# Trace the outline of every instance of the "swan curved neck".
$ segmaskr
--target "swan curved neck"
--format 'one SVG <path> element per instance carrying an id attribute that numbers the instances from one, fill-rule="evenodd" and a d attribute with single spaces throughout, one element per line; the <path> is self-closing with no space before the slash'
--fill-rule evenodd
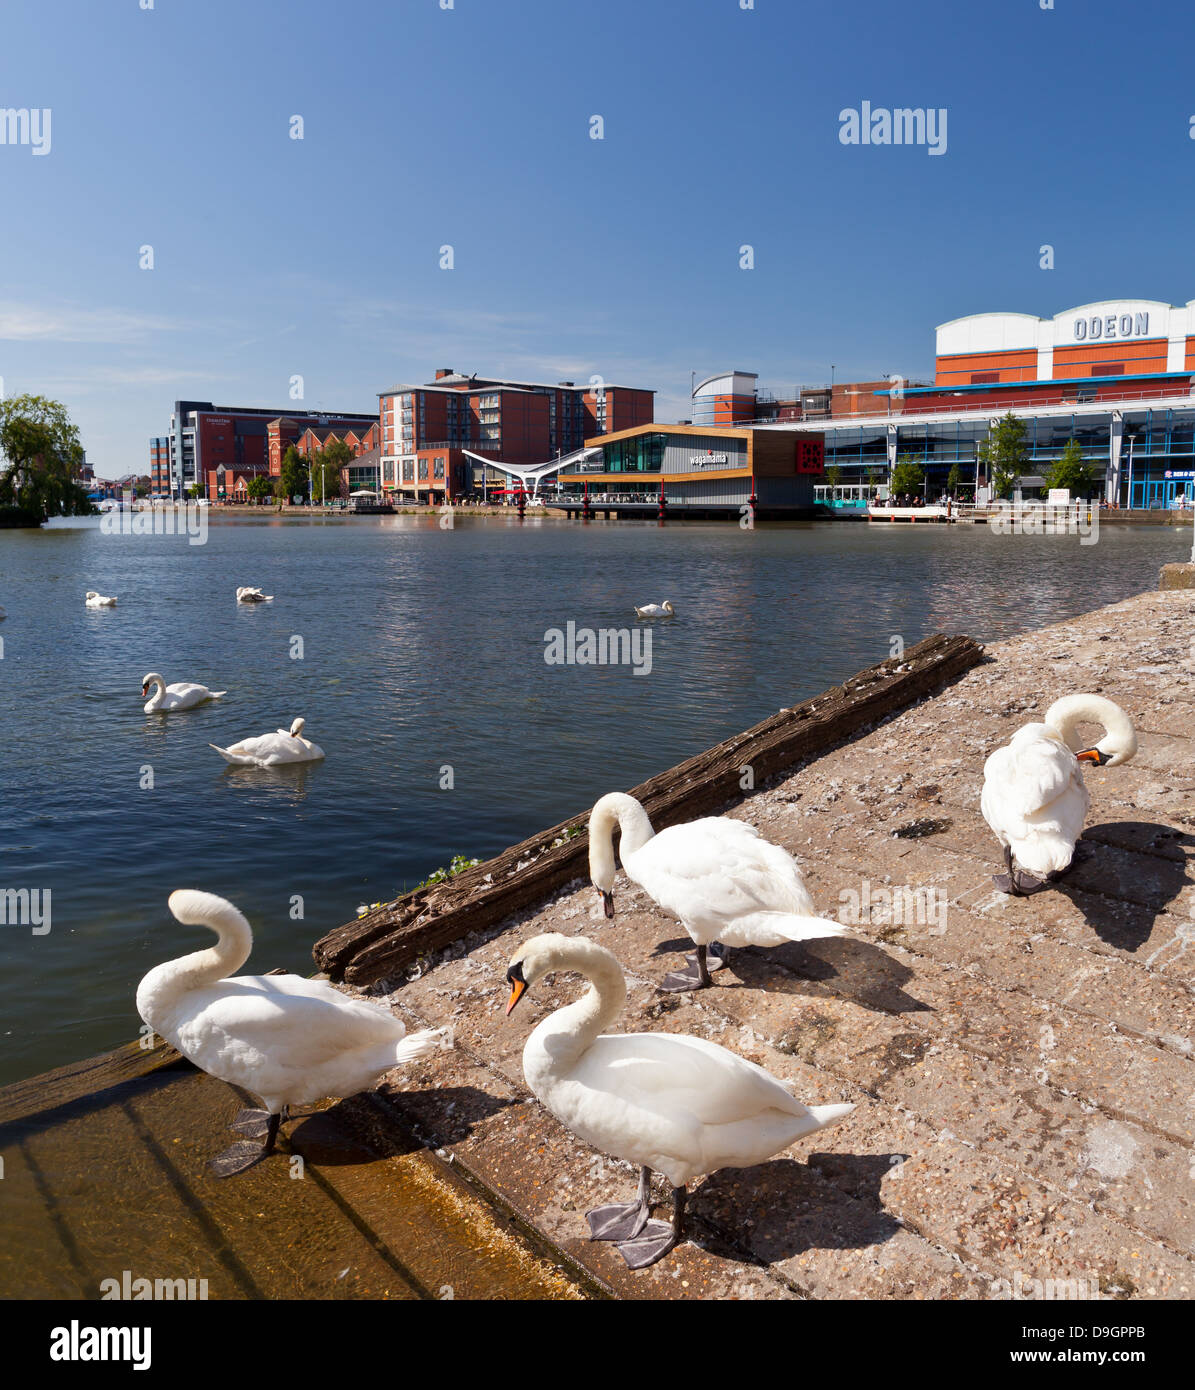
<path id="1" fill-rule="evenodd" d="M 239 970 L 248 959 L 252 948 L 252 935 L 243 921 L 222 920 L 204 924 L 217 932 L 218 941 L 215 946 L 197 951 L 159 965 L 146 975 L 138 992 L 139 997 L 144 993 L 148 1006 L 161 1010 L 168 1007 L 190 991 L 214 984 Z"/>
<path id="2" fill-rule="evenodd" d="M 1131 721 L 1122 709 L 1112 701 L 1100 696 L 1088 694 L 1078 694 L 1064 697 L 1054 702 L 1046 712 L 1044 722 L 1057 733 L 1072 751 L 1078 751 L 1084 746 L 1078 734 L 1078 725 L 1085 722 L 1097 724 L 1105 730 L 1104 735 L 1096 746 L 1100 751 L 1110 756 L 1130 757 L 1137 750 L 1136 736 Z"/>
<path id="3" fill-rule="evenodd" d="M 608 890 L 613 884 L 615 869 L 613 834 L 616 825 L 621 831 L 620 847 L 623 860 L 653 838 L 655 832 L 642 805 L 634 798 L 622 793 L 611 793 L 601 798 L 594 806 L 589 823 L 589 842 L 591 877 L 594 884 L 600 888 Z"/>
<path id="4" fill-rule="evenodd" d="M 545 1075 L 553 1075 L 567 1069 L 622 1012 L 626 999 L 625 978 L 617 962 L 606 950 L 581 940 L 575 950 L 562 955 L 550 966 L 552 970 L 573 971 L 582 975 L 589 981 L 588 987 L 579 999 L 556 1010 L 536 1028 L 533 1034 L 543 1058 L 541 1069 Z"/>
<path id="5" fill-rule="evenodd" d="M 158 674 L 150 677 L 147 683 L 151 691 L 149 703 L 156 706 L 164 702 L 166 695 L 166 684 L 163 677 Z"/>

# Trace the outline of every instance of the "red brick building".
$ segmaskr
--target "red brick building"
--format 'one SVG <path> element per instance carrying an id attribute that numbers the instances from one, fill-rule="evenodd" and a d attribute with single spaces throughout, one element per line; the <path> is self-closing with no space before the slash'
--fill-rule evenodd
<path id="1" fill-rule="evenodd" d="M 471 454 L 521 467 L 542 463 L 580 450 L 588 436 L 650 423 L 654 420 L 654 391 L 599 383 L 581 387 L 569 381 L 554 384 L 485 379 L 441 369 L 431 384 L 395 386 L 380 394 L 381 489 L 436 502 L 482 491 L 482 466 Z M 487 469 L 489 485 L 502 487 L 506 478 L 498 469 Z"/>

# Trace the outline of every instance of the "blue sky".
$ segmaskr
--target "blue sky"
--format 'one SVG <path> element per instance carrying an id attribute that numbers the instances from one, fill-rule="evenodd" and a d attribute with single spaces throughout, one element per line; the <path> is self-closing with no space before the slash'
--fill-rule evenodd
<path id="1" fill-rule="evenodd" d="M 657 388 L 659 419 L 686 417 L 690 374 L 743 367 L 775 388 L 885 373 L 930 374 L 936 323 L 984 309 L 1046 313 L 1116 295 L 1184 302 L 1195 295 L 1191 257 L 1195 90 L 1187 72 L 1195 21 L 1189 0 L 1042 1 L 840 0 L 832 4 L 726 0 L 453 0 L 218 0 L 22 0 L 5 0 L 0 58 L 0 106 L 51 109 L 51 152 L 0 145 L 0 373 L 6 394 L 39 391 L 66 401 L 101 477 L 146 469 L 147 436 L 165 431 L 174 398 L 286 407 L 291 376 L 304 377 L 306 407 L 374 409 L 378 390 L 446 367 L 530 379 L 604 379 Z M 867 100 L 875 107 L 946 108 L 948 150 L 841 145 L 839 112 Z M 1055 247 L 1055 269 L 1039 269 L 1038 247 Z M 755 269 L 739 269 L 740 245 L 754 247 Z M 443 244 L 454 247 L 454 269 L 438 268 Z M 294 114 L 304 117 L 304 140 L 288 138 Z M 149 244 L 155 268 L 139 269 L 138 248 Z M 590 139 L 591 116 L 604 118 L 604 140 Z"/>

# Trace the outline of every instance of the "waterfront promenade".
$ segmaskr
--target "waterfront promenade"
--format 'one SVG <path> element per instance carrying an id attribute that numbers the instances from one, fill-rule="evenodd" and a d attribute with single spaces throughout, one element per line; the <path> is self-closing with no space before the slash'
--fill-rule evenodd
<path id="1" fill-rule="evenodd" d="M 497 1297 L 800 1298 L 982 1299 L 1033 1295 L 1034 1281 L 1065 1281 L 1101 1298 L 1189 1298 L 1195 1293 L 1193 1159 L 1195 920 L 1195 593 L 1154 591 L 989 648 L 990 659 L 938 693 L 758 789 L 732 811 L 798 856 L 819 911 L 858 922 L 853 937 L 734 955 L 709 992 L 662 997 L 655 987 L 688 939 L 643 893 L 619 877 L 616 920 L 608 923 L 588 882 L 577 881 L 545 904 L 453 945 L 373 989 L 412 1026 L 451 1025 L 457 1049 L 422 1061 L 397 1084 L 292 1125 L 284 1144 L 310 1165 L 300 1183 L 282 1156 L 225 1185 L 202 1172 L 242 1100 L 231 1089 L 154 1054 L 126 1053 L 119 1073 L 77 1069 L 0 1091 L 0 1146 L 13 1219 L 4 1247 L 5 1287 L 62 1296 L 94 1296 L 95 1280 L 124 1271 L 209 1276 L 213 1296 L 437 1297 L 440 1284 Z M 549 930 L 588 934 L 614 951 L 628 972 L 629 999 L 622 1028 L 693 1033 L 722 1043 L 790 1081 L 805 1103 L 856 1102 L 829 1144 L 815 1135 L 756 1169 L 722 1172 L 696 1186 L 690 1204 L 694 1240 L 648 1271 L 628 1272 L 613 1247 L 583 1240 L 585 1209 L 624 1196 L 629 1174 L 565 1132 L 526 1092 L 519 1055 L 530 1028 L 578 988 L 575 978 L 542 982 L 513 1021 L 504 1017 L 506 965 L 519 942 Z M 1141 751 L 1127 767 L 1088 771 L 1093 803 L 1074 868 L 1057 888 L 1023 901 L 1002 897 L 991 884 L 999 850 L 978 812 L 984 758 L 1061 693 L 1083 689 L 1114 697 L 1135 720 Z M 920 907 L 894 915 L 885 896 Z"/>
<path id="2" fill-rule="evenodd" d="M 654 988 L 686 938 L 639 890 L 619 877 L 617 920 L 609 924 L 585 882 L 500 930 L 448 949 L 389 997 L 411 1023 L 453 1024 L 458 1050 L 435 1063 L 442 1092 L 394 1094 L 394 1104 L 524 1218 L 622 1295 L 665 1297 L 989 1299 L 1042 1280 L 1093 1280 L 1101 1298 L 1186 1298 L 1195 1294 L 1195 1200 L 1190 1179 L 1195 1131 L 1192 986 L 1195 972 L 1195 747 L 1194 594 L 1153 592 L 990 648 L 991 660 L 940 693 L 746 799 L 736 812 L 798 856 L 819 910 L 833 916 L 846 895 L 903 887 L 943 894 L 946 916 L 894 923 L 879 909 L 856 938 L 735 954 L 710 992 L 662 997 Z M 756 1170 L 722 1172 L 699 1186 L 689 1204 L 698 1238 L 655 1268 L 632 1276 L 611 1247 L 582 1241 L 585 1209 L 624 1193 L 629 1175 L 567 1134 L 525 1091 L 519 1052 L 531 1026 L 577 990 L 575 979 L 538 986 L 521 1023 L 504 1021 L 505 967 L 517 943 L 548 930 L 590 934 L 613 950 L 629 973 L 625 1028 L 691 1032 L 725 1044 L 792 1082 L 805 1103 L 856 1102 L 829 1145 L 816 1135 Z M 999 850 L 978 812 L 984 758 L 1060 694 L 1084 688 L 1120 701 L 1139 729 L 1140 752 L 1129 766 L 1089 774 L 1093 803 L 1075 867 L 1058 890 L 1015 901 L 992 888 Z M 463 1096 L 488 1098 L 474 1110 Z"/>

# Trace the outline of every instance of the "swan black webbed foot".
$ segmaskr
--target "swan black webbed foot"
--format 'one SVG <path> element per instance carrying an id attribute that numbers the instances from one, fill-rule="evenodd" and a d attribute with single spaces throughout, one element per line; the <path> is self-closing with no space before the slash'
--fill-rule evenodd
<path id="1" fill-rule="evenodd" d="M 640 1234 L 619 1244 L 618 1249 L 628 1267 L 637 1270 L 647 1268 L 660 1260 L 684 1240 L 684 1216 L 686 1189 L 682 1186 L 673 1188 L 673 1213 L 671 1223 L 652 1220 L 647 1223 Z"/>
<path id="2" fill-rule="evenodd" d="M 238 1112 L 228 1128 L 249 1138 L 262 1138 L 267 1134 L 271 1118 L 270 1113 L 264 1110 L 247 1108 Z M 292 1118 L 288 1106 L 284 1106 L 280 1116 L 280 1122 L 287 1122 Z"/>
<path id="3" fill-rule="evenodd" d="M 215 1177 L 226 1178 L 248 1170 L 273 1152 L 282 1114 L 268 1114 L 264 1128 L 264 1142 L 259 1145 L 247 1139 L 238 1141 L 209 1161 L 209 1170 Z M 250 1111 L 241 1113 L 250 1117 L 245 1124 L 253 1124 L 255 1112 Z"/>
<path id="4" fill-rule="evenodd" d="M 626 1204 L 611 1204 L 596 1208 L 587 1213 L 591 1241 L 624 1241 L 637 1237 L 648 1223 L 651 1208 L 650 1193 L 650 1169 L 642 1166 L 636 1201 Z"/>
<path id="5" fill-rule="evenodd" d="M 1000 892 L 1017 897 L 1028 897 L 1050 886 L 1049 881 L 1040 879 L 1024 870 L 1015 866 L 1011 849 L 1008 845 L 1004 850 L 1006 873 L 993 876 L 993 883 Z M 1051 881 L 1059 875 L 1050 874 L 1049 879 Z"/>
<path id="6" fill-rule="evenodd" d="M 671 972 L 665 976 L 659 987 L 661 992 L 684 992 L 712 986 L 711 972 L 721 968 L 726 964 L 724 947 L 716 942 L 708 947 L 699 945 L 695 954 L 686 956 L 686 969 Z"/>

